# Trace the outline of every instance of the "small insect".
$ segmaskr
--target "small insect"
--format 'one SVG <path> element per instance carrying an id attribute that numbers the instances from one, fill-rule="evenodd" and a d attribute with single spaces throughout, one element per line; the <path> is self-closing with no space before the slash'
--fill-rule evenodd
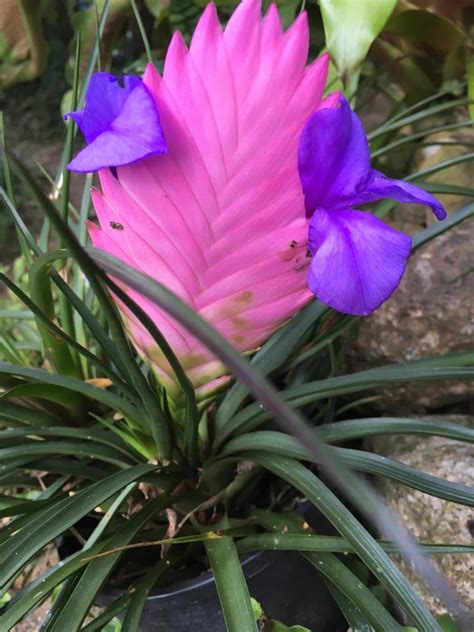
<path id="1" fill-rule="evenodd" d="M 111 221 L 109 224 L 112 229 L 117 230 L 123 230 L 123 225 L 120 223 L 116 223 L 118 222 Z"/>
<path id="2" fill-rule="evenodd" d="M 294 249 L 298 244 L 298 242 L 294 240 L 292 240 L 289 246 L 290 248 Z"/>

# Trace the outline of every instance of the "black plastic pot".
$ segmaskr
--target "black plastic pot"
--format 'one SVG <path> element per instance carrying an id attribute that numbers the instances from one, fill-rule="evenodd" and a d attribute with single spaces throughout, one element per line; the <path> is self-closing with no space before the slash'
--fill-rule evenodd
<path id="1" fill-rule="evenodd" d="M 251 594 L 272 617 L 288 625 L 303 625 L 314 632 L 346 632 L 347 624 L 317 571 L 303 556 L 295 552 L 273 551 L 264 551 L 248 556 L 241 562 Z M 207 572 L 200 577 L 182 582 L 156 592 L 147 599 L 140 625 L 140 632 L 226 632 L 226 628 L 221 610 L 214 580 L 211 573 Z"/>

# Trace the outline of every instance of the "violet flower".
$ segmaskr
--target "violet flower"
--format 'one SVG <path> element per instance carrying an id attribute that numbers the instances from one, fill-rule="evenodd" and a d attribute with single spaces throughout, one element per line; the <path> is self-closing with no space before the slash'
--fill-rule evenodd
<path id="1" fill-rule="evenodd" d="M 92 172 L 107 167 L 116 167 L 131 163 L 154 154 L 166 154 L 167 146 L 160 123 L 159 115 L 154 99 L 141 79 L 135 76 L 126 76 L 120 80 L 113 75 L 102 72 L 93 75 L 90 81 L 85 101 L 85 110 L 67 113 L 64 118 L 71 117 L 80 128 L 88 145 L 68 164 L 68 170 L 80 172 Z"/>
<path id="2" fill-rule="evenodd" d="M 431 194 L 409 183 L 389 178 L 371 167 L 369 144 L 360 120 L 342 96 L 337 108 L 321 109 L 312 115 L 304 127 L 299 146 L 299 171 L 305 198 L 306 213 L 309 220 L 309 249 L 313 256 L 308 276 L 308 286 L 318 299 L 339 311 L 356 315 L 368 315 L 386 301 L 399 285 L 411 248 L 411 238 L 387 225 L 370 213 L 353 209 L 356 206 L 385 198 L 391 198 L 400 202 L 422 204 L 430 207 L 437 218 L 441 220 L 447 216 L 444 208 Z"/>

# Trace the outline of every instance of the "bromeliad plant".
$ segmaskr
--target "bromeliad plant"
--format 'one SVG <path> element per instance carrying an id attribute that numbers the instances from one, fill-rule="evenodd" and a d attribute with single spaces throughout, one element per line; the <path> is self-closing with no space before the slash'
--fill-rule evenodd
<path id="1" fill-rule="evenodd" d="M 2 314 L 0 433 L 1 485 L 14 492 L 3 496 L 0 516 L 7 519 L 0 548 L 1 583 L 4 594 L 21 571 L 54 539 L 72 531 L 81 547 L 21 590 L 0 615 L 0 630 L 8 629 L 60 587 L 43 631 L 99 630 L 118 613 L 124 614 L 122 630 L 137 630 L 146 598 L 155 585 L 172 582 L 189 562 L 205 553 L 216 580 L 228 630 L 257 629 L 238 554 L 256 548 L 302 549 L 322 574 L 353 630 L 365 625 L 384 632 L 403 629 L 397 618 L 334 552 L 354 552 L 419 630 L 442 629 L 387 554 L 398 546 L 440 590 L 456 616 L 457 601 L 393 523 L 369 488 L 357 478 L 347 478 L 347 468 L 385 476 L 444 499 L 472 505 L 472 490 L 358 450 L 329 445 L 381 433 L 427 433 L 472 442 L 473 432 L 450 423 L 388 418 L 338 421 L 335 397 L 402 381 L 469 378 L 474 374 L 469 353 L 337 376 L 355 315 L 370 314 L 398 288 L 410 251 L 472 214 L 472 203 L 411 239 L 380 220 L 388 202 L 371 212 L 358 207 L 384 198 L 428 205 L 439 220 L 446 218 L 444 208 L 431 194 L 408 182 L 387 177 L 371 166 L 368 140 L 360 121 L 341 94 L 324 96 L 328 59 L 326 55 L 307 66 L 308 30 L 304 12 L 285 33 L 273 5 L 262 18 L 259 2 L 246 0 L 238 6 L 223 32 L 212 4 L 205 9 L 188 48 L 177 33 L 167 54 L 162 77 L 150 63 L 143 78 L 96 73 L 88 84 L 84 107 L 69 114 L 66 154 L 71 159 L 74 123 L 82 129 L 86 144 L 64 171 L 59 208 L 41 190 L 14 154 L 4 163 L 8 190 L 1 195 L 16 221 L 28 268 L 28 282 L 1 279 L 28 311 Z M 155 550 L 141 576 L 93 621 L 83 622 L 106 581 L 120 574 L 120 559 L 130 545 L 153 540 Z M 38 244 L 17 214 L 9 172 L 10 167 L 29 189 L 49 220 Z M 342 537 L 304 535 L 288 510 L 296 507 L 298 497 L 305 497 L 326 516 Z M 91 176 L 87 178 L 82 206 L 77 212 L 69 201 L 69 171 L 99 172 L 100 188 L 91 192 L 99 223 L 87 224 L 93 248 L 85 246 Z M 319 464 L 352 502 L 375 521 L 395 543 L 378 543 L 330 488 L 317 476 Z M 411 121 L 408 114 L 382 126 L 378 135 L 399 129 Z M 446 553 L 470 549 L 428 542 L 427 552 Z M 47 249 L 49 227 L 55 228 L 57 250 Z M 284 520 L 278 540 L 267 532 Z M 269 374 L 280 393 L 264 378 Z M 297 409 L 314 423 L 306 424 Z"/>

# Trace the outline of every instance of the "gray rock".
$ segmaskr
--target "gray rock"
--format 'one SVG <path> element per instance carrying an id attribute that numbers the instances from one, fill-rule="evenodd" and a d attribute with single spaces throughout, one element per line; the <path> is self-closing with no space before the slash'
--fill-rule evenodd
<path id="1" fill-rule="evenodd" d="M 378 479 L 377 484 L 389 507 L 417 541 L 450 544 L 473 544 L 473 538 L 471 534 L 474 516 L 472 508 L 439 499 L 385 479 Z M 469 444 L 438 437 L 400 436 L 393 435 L 378 437 L 367 442 L 368 446 L 372 451 L 433 475 L 467 485 L 474 485 L 474 447 Z M 458 594 L 465 605 L 472 610 L 474 609 L 474 585 L 473 556 L 464 555 L 453 555 L 433 556 L 432 560 Z M 409 579 L 434 613 L 439 614 L 446 611 L 446 607 L 433 595 L 431 589 L 422 584 L 411 568 L 397 560 Z M 474 425 L 474 417 L 452 415 L 443 417 L 456 423 Z"/>
<path id="2" fill-rule="evenodd" d="M 348 357 L 349 368 L 353 371 L 430 356 L 435 356 L 472 348 L 474 339 L 474 221 L 469 220 L 455 227 L 419 249 L 409 261 L 406 273 L 398 290 L 378 311 L 361 321 L 356 339 Z M 474 382 L 444 381 L 425 385 L 421 383 L 402 385 L 383 391 L 382 407 L 385 412 L 401 413 L 407 410 L 420 413 L 458 402 L 468 400 L 474 396 Z"/>

